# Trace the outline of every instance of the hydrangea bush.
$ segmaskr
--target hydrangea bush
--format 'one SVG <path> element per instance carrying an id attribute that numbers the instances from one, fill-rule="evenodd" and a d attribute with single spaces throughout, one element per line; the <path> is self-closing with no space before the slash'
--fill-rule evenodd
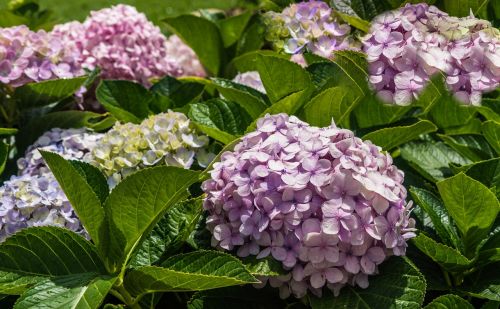
<path id="1" fill-rule="evenodd" d="M 207 152 L 206 147 L 209 141 L 207 136 L 198 133 L 184 114 L 170 111 L 149 117 L 139 124 L 127 123 L 123 124 L 118 123 L 99 139 L 89 155 L 88 161 L 100 169 L 109 178 L 108 182 L 113 186 L 126 176 L 142 168 L 163 164 L 185 168 L 190 168 L 197 158 L 198 165 L 207 166 L 213 156 Z"/>
<path id="2" fill-rule="evenodd" d="M 402 105 L 410 104 L 424 88 L 434 73 L 443 72 L 446 76 L 446 84 L 456 97 L 465 104 L 479 105 L 481 101 L 481 93 L 496 89 L 500 82 L 500 32 L 487 21 L 470 16 L 461 18 L 451 16 L 435 7 L 424 4 L 408 4 L 401 8 L 376 17 L 368 35 L 363 38 L 363 50 L 367 53 L 371 84 L 378 94 L 384 101 Z"/>
<path id="3" fill-rule="evenodd" d="M 257 123 L 257 130 L 244 136 L 241 142 L 235 146 L 234 152 L 223 152 L 220 162 L 214 164 L 210 179 L 202 184 L 207 197 L 204 202 L 204 209 L 210 211 L 206 226 L 212 233 L 212 245 L 227 250 L 235 249 L 238 256 L 256 255 L 258 259 L 271 255 L 293 274 L 281 283 L 282 296 L 292 293 L 297 297 L 304 297 L 308 289 L 321 296 L 321 287 L 327 286 L 337 292 L 345 283 L 368 287 L 368 276 L 376 273 L 377 265 L 383 262 L 388 255 L 405 255 L 406 240 L 414 236 L 406 198 L 406 190 L 403 186 L 403 173 L 394 166 L 390 156 L 382 153 L 379 147 L 355 137 L 351 131 L 340 129 L 333 125 L 325 128 L 313 127 L 295 117 L 280 114 L 262 118 Z"/>
<path id="4" fill-rule="evenodd" d="M 78 76 L 83 74 L 81 67 L 76 60 L 78 56 L 78 50 L 72 46 L 66 45 L 64 41 L 52 36 L 44 30 L 40 30 L 35 32 L 30 30 L 27 26 L 22 25 L 8 28 L 0 28 L 0 83 L 14 87 L 17 87 L 30 82 L 36 82 L 59 78 L 68 78 Z"/>
<path id="5" fill-rule="evenodd" d="M 326 58 L 331 58 L 335 50 L 349 49 L 356 48 L 355 42 L 349 35 L 351 30 L 348 24 L 342 23 L 339 19 L 335 17 L 332 9 L 324 1 L 308 1 L 290 5 L 279 13 L 271 11 L 265 14 L 265 21 L 267 28 L 266 39 L 271 42 L 276 49 L 281 50 L 289 54 L 296 54 L 303 53 L 307 51 Z"/>
<path id="6" fill-rule="evenodd" d="M 137 3 L 138 9 L 121 3 L 105 9 L 93 2 L 96 12 L 80 12 L 79 0 L 73 2 L 13 0 L 0 13 L 0 296 L 0 308 L 191 308 L 394 308 L 497 308 L 500 301 L 498 243 L 500 123 L 498 4 L 494 1 L 437 0 L 432 5 L 391 1 L 204 1 Z M 71 12 L 59 13 L 69 5 Z"/>
<path id="7" fill-rule="evenodd" d="M 62 41 L 66 45 L 74 47 L 78 52 L 76 63 L 86 69 L 93 70 L 97 67 L 101 69 L 104 78 L 134 80 L 146 86 L 151 86 L 151 79 L 158 78 L 168 75 L 177 77 L 187 75 L 204 76 L 205 72 L 194 52 L 175 35 L 167 39 L 157 26 L 151 23 L 143 13 L 139 13 L 135 8 L 127 5 L 117 5 L 110 8 L 92 12 L 88 18 L 82 23 L 74 22 L 55 26 L 51 34 Z"/>

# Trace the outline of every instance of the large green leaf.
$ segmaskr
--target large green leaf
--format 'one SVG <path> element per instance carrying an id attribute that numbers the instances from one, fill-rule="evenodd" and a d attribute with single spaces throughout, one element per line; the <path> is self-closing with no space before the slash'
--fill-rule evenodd
<path id="1" fill-rule="evenodd" d="M 500 125 L 498 122 L 492 121 L 487 121 L 482 124 L 482 129 L 484 136 L 486 139 L 494 149 L 498 156 L 499 154 L 500 156 Z"/>
<path id="2" fill-rule="evenodd" d="M 100 200 L 101 204 L 104 203 L 109 194 L 109 186 L 105 177 L 100 170 L 96 167 L 87 163 L 82 161 L 70 160 L 69 162 L 79 173 L 83 177 Z"/>
<path id="3" fill-rule="evenodd" d="M 401 156 L 423 176 L 432 181 L 441 180 L 453 174 L 449 167 L 451 164 L 462 165 L 466 165 L 472 163 L 471 161 L 464 157 L 442 142 L 425 141 L 421 142 L 409 142 L 401 147 Z"/>
<path id="4" fill-rule="evenodd" d="M 56 178 L 82 223 L 93 240 L 98 246 L 101 241 L 105 220 L 105 216 L 101 201 L 89 182 L 87 181 L 86 177 L 80 174 L 81 170 L 57 154 L 49 152 L 41 151 L 42 156 Z"/>
<path id="5" fill-rule="evenodd" d="M 459 153 L 468 158 L 474 162 L 491 159 L 495 156 L 493 151 L 483 136 L 470 134 L 466 135 L 454 135 L 450 136 L 438 134 L 439 137 L 449 146 L 455 150 Z"/>
<path id="6" fill-rule="evenodd" d="M 109 240 L 98 245 L 101 255 L 105 258 L 108 269 L 112 272 L 122 269 L 131 257 L 133 252 L 147 236 L 168 209 L 188 194 L 187 188 L 199 179 L 199 172 L 169 166 L 160 166 L 152 168 L 144 169 L 129 176 L 117 185 L 110 194 L 104 206 L 109 230 L 106 234 Z"/>
<path id="7" fill-rule="evenodd" d="M 224 47 L 228 47 L 237 42 L 241 36 L 252 16 L 252 12 L 245 12 L 245 13 L 238 15 L 226 18 L 218 22 L 219 27 L 221 36 L 224 44 Z"/>
<path id="8" fill-rule="evenodd" d="M 65 79 L 59 79 L 51 80 L 35 83 L 30 83 L 17 88 L 14 93 L 14 97 L 18 100 L 18 104 L 20 108 L 26 108 L 39 107 L 62 100 L 72 95 L 84 84 L 86 77 L 75 77 L 77 78 Z"/>
<path id="9" fill-rule="evenodd" d="M 35 276 L 31 275 L 27 276 L 17 273 L 0 271 L 0 294 L 15 295 L 19 295 L 23 293 L 26 289 L 35 284 L 45 279 L 47 277 L 39 276 Z"/>
<path id="10" fill-rule="evenodd" d="M 250 51 L 238 56 L 233 59 L 229 65 L 230 68 L 237 71 L 232 73 L 241 72 L 256 71 L 258 70 L 257 61 L 259 56 L 271 56 L 281 58 L 285 60 L 290 59 L 290 56 L 277 53 L 277 52 L 269 50 L 253 50 L 255 51 Z"/>
<path id="11" fill-rule="evenodd" d="M 348 79 L 350 84 L 354 85 L 356 88 L 353 89 L 353 91 L 358 91 L 364 95 L 367 96 L 370 92 L 367 81 L 368 77 L 367 64 L 365 56 L 363 53 L 354 51 L 346 50 L 340 50 L 335 52 L 332 62 L 341 70 L 344 76 L 340 77 L 343 79 Z M 341 85 L 345 83 L 344 81 L 340 81 Z"/>
<path id="12" fill-rule="evenodd" d="M 445 269 L 452 272 L 462 271 L 466 269 L 471 265 L 471 261 L 465 257 L 458 251 L 454 249 L 443 244 L 439 243 L 422 233 L 420 233 L 417 237 L 413 239 L 413 243 L 423 252 L 433 260 L 439 264 Z"/>
<path id="13" fill-rule="evenodd" d="M 380 267 L 380 272 L 377 276 L 370 277 L 370 285 L 367 289 L 354 288 L 350 286 L 345 286 L 338 297 L 334 297 L 331 292 L 320 298 L 314 297 L 310 297 L 310 302 L 312 309 L 330 309 L 339 308 L 360 309 L 397 308 L 416 309 L 421 308 L 424 299 L 426 283 L 423 277 L 416 268 L 405 259 L 400 257 L 392 257 L 383 263 Z"/>
<path id="14" fill-rule="evenodd" d="M 47 279 L 37 284 L 25 292 L 16 302 L 14 309 L 33 309 L 37 308 L 58 309 L 68 308 L 75 309 L 95 309 L 99 307 L 111 288 L 116 278 L 97 277 L 94 273 L 72 275 Z"/>
<path id="15" fill-rule="evenodd" d="M 0 246 L 0 270 L 28 276 L 58 276 L 91 272 L 96 273 L 100 273 L 104 272 L 104 267 L 93 245 L 82 237 L 66 229 L 55 227 L 39 227 L 35 228 L 27 228 L 6 239 Z"/>
<path id="16" fill-rule="evenodd" d="M 492 190 L 497 192 L 497 198 L 500 193 L 500 158 L 493 159 L 479 162 L 465 166 L 461 170 L 465 172 L 465 174 L 479 181 Z"/>
<path id="17" fill-rule="evenodd" d="M 359 102 L 359 97 L 355 96 L 349 88 L 345 87 L 333 87 L 328 88 L 311 99 L 303 108 L 305 120 L 312 125 L 322 127 L 329 126 L 332 122 L 332 118 L 336 123 L 341 124 L 348 119 L 349 115 Z"/>
<path id="18" fill-rule="evenodd" d="M 500 262 L 497 262 L 484 269 L 479 272 L 479 276 L 474 277 L 467 280 L 459 289 L 463 291 L 472 296 L 480 298 L 487 299 L 495 301 L 500 301 Z"/>
<path id="19" fill-rule="evenodd" d="M 406 126 L 386 128 L 371 132 L 363 136 L 363 140 L 369 140 L 383 149 L 388 151 L 400 145 L 408 142 L 413 140 L 417 138 L 423 134 L 434 132 L 437 130 L 437 127 L 429 121 L 423 120 L 412 125 Z"/>
<path id="20" fill-rule="evenodd" d="M 99 102 L 116 118 L 121 121 L 138 123 L 149 115 L 149 104 L 153 99 L 153 95 L 148 90 L 138 83 L 124 80 L 102 80 L 96 90 L 96 96 Z"/>
<path id="21" fill-rule="evenodd" d="M 209 82 L 203 79 L 201 81 L 197 79 L 179 80 L 170 76 L 165 76 L 151 87 L 151 91 L 155 95 L 155 99 L 150 104 L 150 108 L 153 112 L 157 113 L 166 111 L 169 108 L 179 108 L 193 102 L 198 101 L 201 96 L 206 85 L 203 82 Z"/>
<path id="22" fill-rule="evenodd" d="M 500 205 L 496 197 L 486 186 L 462 173 L 442 181 L 437 184 L 440 193 L 446 207 L 463 236 L 466 252 L 471 252 L 475 251 L 475 247 L 488 233 L 500 209 Z"/>
<path id="23" fill-rule="evenodd" d="M 269 107 L 269 103 L 266 96 L 253 88 L 238 84 L 229 80 L 218 78 L 212 78 L 214 85 L 221 94 L 223 95 L 225 99 L 232 101 L 238 104 L 254 119 L 258 117 L 265 109 Z"/>
<path id="24" fill-rule="evenodd" d="M 164 216 L 160 219 L 151 232 L 138 249 L 130 263 L 133 267 L 157 264 L 163 258 L 176 252 L 188 238 L 191 233 L 195 228 L 198 220 L 202 212 L 202 199 L 198 198 L 181 202 L 170 208 Z"/>
<path id="25" fill-rule="evenodd" d="M 213 138 L 225 144 L 230 142 L 243 133 L 245 129 L 251 121 L 251 119 L 241 107 L 232 102 L 219 99 L 214 99 L 201 103 L 197 103 L 189 105 L 189 117 L 201 131 Z"/>
<path id="26" fill-rule="evenodd" d="M 443 295 L 438 297 L 435 299 L 430 303 L 423 308 L 426 309 L 448 309 L 452 308 L 469 309 L 474 309 L 474 306 L 462 298 L 456 295 L 450 294 L 446 294 L 448 295 Z"/>
<path id="27" fill-rule="evenodd" d="M 442 241 L 451 246 L 459 247 L 460 241 L 457 232 L 455 229 L 453 221 L 449 215 L 442 201 L 431 192 L 427 190 L 413 187 L 410 190 L 411 195 L 419 207 L 421 207 L 428 215 L 433 225 L 435 230 Z"/>
<path id="28" fill-rule="evenodd" d="M 130 271 L 124 280 L 124 284 L 127 290 L 133 295 L 140 295 L 160 291 L 197 291 L 250 283 L 258 283 L 258 281 L 249 273 L 238 259 L 227 254 L 214 251 L 197 251 L 191 253 L 176 255 L 166 260 L 161 267 L 151 266 L 146 266 Z"/>
<path id="29" fill-rule="evenodd" d="M 462 125 L 470 121 L 474 116 L 476 112 L 475 107 L 467 106 L 461 104 L 455 100 L 449 95 L 443 95 L 432 107 L 429 114 L 433 121 L 438 127 L 443 128 L 448 128 Z"/>
<path id="30" fill-rule="evenodd" d="M 445 11 L 449 14 L 455 16 L 462 17 L 469 16 L 472 12 L 472 14 L 477 15 L 487 4 L 490 0 L 441 0 Z"/>
<path id="31" fill-rule="evenodd" d="M 225 60 L 222 38 L 218 28 L 213 22 L 203 18 L 191 15 L 182 15 L 174 18 L 168 18 L 163 21 L 167 24 L 168 29 L 175 33 L 194 50 L 202 63 L 213 75 L 217 75 L 222 64 Z"/>
<path id="32" fill-rule="evenodd" d="M 258 55 L 257 60 L 257 68 L 268 96 L 273 103 L 278 101 L 291 94 L 305 89 L 312 85 L 309 73 L 299 65 L 284 59 L 272 56 L 268 56 Z"/>
<path id="33" fill-rule="evenodd" d="M 257 276 L 275 277 L 276 276 L 286 275 L 287 271 L 284 270 L 281 262 L 269 256 L 265 258 L 258 259 L 254 256 L 249 256 L 241 259 L 245 267 L 252 275 Z"/>
<path id="34" fill-rule="evenodd" d="M 60 111 L 51 113 L 38 117 L 23 125 L 18 134 L 16 140 L 16 144 L 18 151 L 22 153 L 30 145 L 43 133 L 53 128 L 80 128 L 84 127 L 98 131 L 106 129 L 112 126 L 117 120 L 106 114 L 101 114 L 85 111 Z"/>

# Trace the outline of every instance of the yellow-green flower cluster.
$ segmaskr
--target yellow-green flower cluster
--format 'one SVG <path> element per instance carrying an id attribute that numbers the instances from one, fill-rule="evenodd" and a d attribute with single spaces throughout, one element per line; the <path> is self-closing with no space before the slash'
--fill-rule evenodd
<path id="1" fill-rule="evenodd" d="M 208 137 L 197 133 L 186 116 L 179 112 L 168 111 L 167 113 L 163 113 L 149 117 L 139 124 L 128 123 L 124 124 L 117 123 L 111 130 L 106 133 L 93 150 L 89 161 L 107 175 L 109 183 L 113 186 L 129 174 L 134 172 L 141 168 L 164 164 L 186 168 L 190 168 L 196 159 L 199 165 L 203 166 L 209 163 L 212 157 L 205 149 L 209 141 Z"/>

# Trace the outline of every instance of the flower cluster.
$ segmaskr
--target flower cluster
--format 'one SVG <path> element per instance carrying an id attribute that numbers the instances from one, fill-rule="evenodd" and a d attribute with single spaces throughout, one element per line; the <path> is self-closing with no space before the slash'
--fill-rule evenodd
<path id="1" fill-rule="evenodd" d="M 112 7 L 93 12 L 83 23 L 73 22 L 56 26 L 52 32 L 52 35 L 59 38 L 70 46 L 76 47 L 80 53 L 78 60 L 84 68 L 91 70 L 98 67 L 102 70 L 103 78 L 134 80 L 146 86 L 151 86 L 151 79 L 162 77 L 166 75 L 177 76 L 192 74 L 202 76 L 206 75 L 198 59 L 192 50 L 177 37 L 172 37 L 168 39 L 162 34 L 160 29 L 149 21 L 144 14 L 140 13 L 133 7 L 125 5 L 117 5 Z"/>
<path id="2" fill-rule="evenodd" d="M 140 124 L 127 123 L 123 124 L 118 123 L 101 138 L 91 153 L 90 162 L 106 174 L 112 187 L 123 178 L 141 168 L 162 164 L 190 168 L 195 159 L 195 154 L 199 165 L 203 166 L 209 163 L 213 157 L 204 150 L 209 141 L 207 136 L 197 134 L 191 125 L 189 119 L 182 113 L 170 111 L 149 117 Z"/>
<path id="3" fill-rule="evenodd" d="M 331 58 L 335 50 L 355 48 L 354 43 L 350 36 L 350 27 L 346 24 L 342 24 L 333 16 L 333 11 L 324 1 L 310 1 L 293 4 L 286 8 L 281 13 L 273 12 L 268 12 L 264 15 L 266 24 L 268 28 L 266 39 L 274 44 L 275 48 L 290 54 L 296 54 L 308 51 L 326 58 Z"/>
<path id="4" fill-rule="evenodd" d="M 0 187 L 0 242 L 9 236 L 21 229 L 29 227 L 50 225 L 64 227 L 86 236 L 86 233 L 66 196 L 52 173 L 45 164 L 39 150 L 55 152 L 67 159 L 80 160 L 84 161 L 102 134 L 87 133 L 84 129 L 63 129 L 55 128 L 43 134 L 26 150 L 25 157 L 18 159 L 19 176 L 13 176 Z"/>
<path id="5" fill-rule="evenodd" d="M 97 144 L 98 140 L 102 138 L 102 134 L 89 132 L 83 128 L 79 129 L 66 129 L 54 128 L 42 134 L 26 151 L 25 156 L 19 159 L 17 163 L 20 175 L 25 175 L 38 176 L 52 173 L 46 165 L 39 151 L 40 150 L 57 153 L 66 159 L 85 161 L 89 158 L 90 152 Z"/>
<path id="6" fill-rule="evenodd" d="M 202 188 L 207 195 L 203 207 L 208 211 L 207 228 L 212 232 L 212 245 L 225 250 L 236 250 L 238 256 L 256 255 L 259 259 L 270 255 L 281 263 L 289 272 L 287 276 L 270 280 L 273 286 L 279 286 L 283 297 L 293 294 L 297 297 L 303 297 L 309 290 L 320 296 L 322 287 L 326 286 L 336 292 L 346 284 L 357 285 L 364 288 L 368 286 L 368 276 L 377 273 L 377 266 L 390 255 L 405 255 L 406 239 L 414 236 L 412 227 L 414 223 L 409 217 L 410 204 L 405 205 L 406 191 L 402 184 L 404 174 L 394 166 L 390 155 L 382 153 L 379 147 L 355 137 L 352 131 L 337 128 L 333 125 L 325 128 L 312 127 L 293 116 L 279 114 L 258 119 L 256 131 L 245 135 L 233 151 L 222 153 L 221 161 L 214 164 L 210 179 L 204 182 Z"/>
<path id="7" fill-rule="evenodd" d="M 368 58 L 371 85 L 384 101 L 402 105 L 409 104 L 420 92 L 433 74 L 443 72 L 446 76 L 446 83 L 455 96 L 464 103 L 476 105 L 480 104 L 482 92 L 493 90 L 500 84 L 500 31 L 492 27 L 489 22 L 472 17 L 460 18 L 449 16 L 435 7 L 424 4 L 407 5 L 402 8 L 382 14 L 374 20 L 370 32 L 363 40 L 363 48 Z"/>
<path id="8" fill-rule="evenodd" d="M 84 72 L 75 60 L 78 55 L 78 50 L 65 45 L 60 39 L 54 37 L 42 30 L 35 32 L 31 31 L 27 26 L 22 25 L 8 28 L 0 28 L 0 82 L 15 87 L 21 86 L 27 83 L 59 78 L 69 78 L 82 75 Z"/>
<path id="9" fill-rule="evenodd" d="M 9 236 L 24 228 L 49 225 L 63 227 L 86 236 L 86 233 L 82 226 L 69 202 L 52 173 L 45 173 L 45 174 L 32 176 L 27 174 L 19 176 L 13 175 L 10 180 L 5 181 L 0 190 L 0 243 Z"/>

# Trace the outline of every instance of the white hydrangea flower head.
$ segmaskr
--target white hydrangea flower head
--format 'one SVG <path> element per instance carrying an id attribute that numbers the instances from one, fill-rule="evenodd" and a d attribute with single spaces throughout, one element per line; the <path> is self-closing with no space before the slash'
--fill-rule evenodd
<path id="1" fill-rule="evenodd" d="M 209 141 L 208 137 L 197 133 L 192 126 L 188 118 L 182 113 L 168 111 L 168 112 L 151 116 L 139 124 L 128 123 L 124 124 L 117 123 L 112 129 L 105 134 L 91 153 L 90 162 L 105 173 L 111 186 L 113 186 L 126 176 L 142 168 L 163 164 L 185 168 L 190 168 L 196 157 L 201 166 L 208 164 L 213 156 L 209 155 L 205 149 Z"/>

